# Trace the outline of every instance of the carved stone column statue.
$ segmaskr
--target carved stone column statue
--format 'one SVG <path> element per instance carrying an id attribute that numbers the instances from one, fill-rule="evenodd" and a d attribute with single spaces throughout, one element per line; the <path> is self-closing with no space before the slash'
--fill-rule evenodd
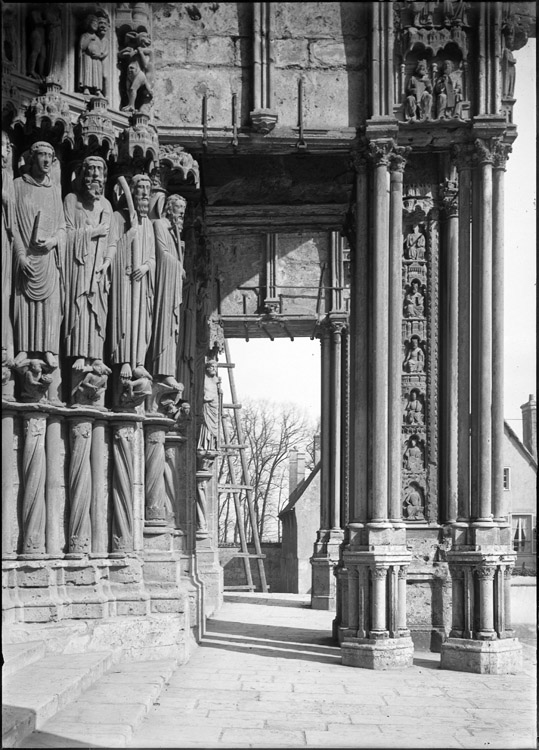
<path id="1" fill-rule="evenodd" d="M 81 403 L 92 403 L 98 400 L 106 384 L 110 371 L 102 361 L 107 319 L 109 283 L 107 273 L 111 258 L 105 258 L 113 212 L 111 204 L 103 195 L 107 172 L 106 164 L 101 157 L 91 156 L 84 159 L 76 193 L 67 194 L 64 203 L 67 233 L 66 265 L 67 293 L 65 316 L 66 350 L 67 356 L 75 358 L 73 363 L 74 379 L 72 390 L 73 400 Z"/>
<path id="2" fill-rule="evenodd" d="M 109 53 L 107 36 L 108 28 L 108 20 L 105 16 L 100 17 L 91 13 L 85 17 L 85 31 L 82 35 L 79 44 L 79 66 L 78 89 L 85 94 L 105 95 L 104 61 Z"/>
<path id="3" fill-rule="evenodd" d="M 43 358 L 45 367 L 52 371 L 58 367 L 57 357 L 59 350 L 65 271 L 65 222 L 60 189 L 53 179 L 53 164 L 56 158 L 53 147 L 45 141 L 39 141 L 30 148 L 29 171 L 14 181 L 16 221 L 14 235 L 16 266 L 16 280 L 14 310 L 16 365 L 23 366 L 29 356 Z M 51 390 L 50 395 L 53 399 L 55 395 Z"/>
<path id="4" fill-rule="evenodd" d="M 112 323 L 111 330 L 111 362 L 121 366 L 120 379 L 126 385 L 133 375 L 151 382 L 151 377 L 144 366 L 152 331 L 155 265 L 155 241 L 152 223 L 148 217 L 151 182 L 148 176 L 143 174 L 134 176 L 125 196 L 130 210 L 114 211 L 107 255 L 111 266 L 110 315 Z"/>
<path id="5" fill-rule="evenodd" d="M 1 242 L 2 254 L 1 258 L 2 270 L 2 343 L 3 363 L 8 368 L 13 356 L 13 331 L 10 312 L 12 292 L 13 234 L 15 215 L 11 144 L 6 133 L 2 131 L 2 231 Z M 6 374 L 9 380 L 9 368 Z"/>
<path id="6" fill-rule="evenodd" d="M 186 200 L 176 194 L 167 199 L 165 206 L 165 218 L 157 219 L 154 223 L 156 250 L 156 281 L 154 315 L 154 331 L 152 357 L 153 363 L 153 375 L 161 382 L 176 388 L 180 385 L 176 381 L 178 362 L 178 347 L 180 331 L 180 313 L 183 283 L 185 277 L 184 264 L 184 244 L 181 239 L 181 234 L 186 207 Z"/>

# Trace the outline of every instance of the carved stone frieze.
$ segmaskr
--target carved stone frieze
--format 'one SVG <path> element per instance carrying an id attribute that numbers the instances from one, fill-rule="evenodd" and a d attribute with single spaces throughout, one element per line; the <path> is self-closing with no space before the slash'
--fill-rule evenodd
<path id="1" fill-rule="evenodd" d="M 80 115 L 75 131 L 76 137 L 76 145 L 82 150 L 103 149 L 108 157 L 117 155 L 117 143 L 116 134 L 111 119 L 108 115 L 107 103 L 107 99 L 95 96 L 91 98 L 88 104 L 88 110 Z"/>
<path id="2" fill-rule="evenodd" d="M 158 155 L 162 181 L 164 189 L 170 189 L 171 182 L 175 184 L 179 182 L 188 185 L 193 185 L 197 190 L 200 186 L 200 175 L 198 162 L 183 147 L 170 144 L 160 145 Z"/>

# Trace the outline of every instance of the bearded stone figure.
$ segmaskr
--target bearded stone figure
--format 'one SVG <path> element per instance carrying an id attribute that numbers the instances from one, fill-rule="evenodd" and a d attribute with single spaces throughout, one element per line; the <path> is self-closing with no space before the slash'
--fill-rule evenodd
<path id="1" fill-rule="evenodd" d="M 14 218 L 15 211 L 12 167 L 11 163 L 12 155 L 11 143 L 7 134 L 2 131 L 2 233 L 1 237 L 2 259 L 2 348 L 5 352 L 6 359 L 13 357 L 13 332 L 11 318 L 10 304 L 12 293 L 13 238 Z"/>
<path id="2" fill-rule="evenodd" d="M 42 357 L 47 367 L 52 370 L 58 367 L 57 357 L 59 350 L 64 288 L 65 250 L 66 230 L 60 188 L 52 179 L 53 164 L 56 159 L 53 147 L 47 142 L 39 141 L 30 148 L 29 171 L 14 181 L 16 223 L 14 237 L 16 268 L 16 282 L 14 304 L 14 316 L 16 361 L 25 361 L 29 355 Z M 56 400 L 56 394 L 51 390 L 51 399 Z"/>
<path id="3" fill-rule="evenodd" d="M 111 363 L 120 366 L 120 380 L 125 381 L 131 380 L 135 367 L 139 375 L 152 379 L 144 367 L 152 330 L 155 270 L 155 241 L 152 223 L 148 217 L 151 186 L 150 178 L 140 173 L 131 180 L 130 194 L 126 196 L 130 208 L 113 212 L 107 257 L 111 265 L 110 316 Z"/>
<path id="4" fill-rule="evenodd" d="M 106 332 L 109 283 L 107 272 L 110 265 L 110 258 L 106 258 L 109 234 L 113 211 L 111 203 L 103 196 L 107 172 L 106 163 L 100 156 L 89 156 L 83 162 L 77 192 L 68 194 L 64 202 L 67 236 L 67 295 L 65 317 L 66 356 L 74 358 L 73 369 L 78 374 L 97 368 L 103 369 L 103 350 Z"/>
<path id="5" fill-rule="evenodd" d="M 181 234 L 186 207 L 186 200 L 177 195 L 171 195 L 167 200 L 165 206 L 165 217 L 154 221 L 156 248 L 156 286 L 154 316 L 154 335 L 152 351 L 153 373 L 158 381 L 175 388 L 179 386 L 176 379 L 180 325 L 180 310 L 182 299 L 182 289 L 185 276 L 184 265 L 184 244 L 181 239 Z"/>

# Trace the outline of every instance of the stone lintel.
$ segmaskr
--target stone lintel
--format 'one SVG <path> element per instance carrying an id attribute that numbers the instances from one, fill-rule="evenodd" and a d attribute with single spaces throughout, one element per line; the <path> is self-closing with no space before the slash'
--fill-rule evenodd
<path id="1" fill-rule="evenodd" d="M 412 666 L 414 649 L 411 637 L 407 636 L 395 639 L 389 638 L 377 640 L 369 639 L 346 638 L 341 642 L 342 656 L 342 665 L 348 666 L 379 670 L 400 669 Z"/>
<path id="2" fill-rule="evenodd" d="M 476 640 L 456 638 L 449 638 L 441 645 L 441 668 L 449 670 L 471 672 L 482 674 L 515 674 L 522 670 L 522 648 L 517 639 L 511 638 L 496 640 Z"/>
<path id="3" fill-rule="evenodd" d="M 507 124 L 505 115 L 481 115 L 473 118 L 473 133 L 475 138 L 488 139 L 503 136 L 507 127 Z"/>
<path id="4" fill-rule="evenodd" d="M 412 558 L 411 553 L 403 546 L 388 546 L 373 549 L 355 550 L 346 550 L 343 555 L 343 559 L 345 566 L 356 566 L 360 565 L 367 566 L 377 565 L 382 566 L 409 565 Z"/>
<path id="5" fill-rule="evenodd" d="M 392 117 L 385 117 L 374 117 L 366 121 L 366 136 L 369 141 L 383 141 L 397 138 L 399 130 L 398 121 Z"/>

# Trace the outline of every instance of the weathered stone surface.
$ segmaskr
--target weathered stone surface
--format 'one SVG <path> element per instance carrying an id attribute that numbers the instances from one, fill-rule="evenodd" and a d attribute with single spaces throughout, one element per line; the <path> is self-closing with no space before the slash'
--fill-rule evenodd
<path id="1" fill-rule="evenodd" d="M 492 641 L 474 641 L 466 639 L 450 638 L 442 644 L 441 653 L 441 668 L 446 669 L 483 674 L 516 674 L 522 669 L 522 647 L 516 639 L 508 639 Z"/>

